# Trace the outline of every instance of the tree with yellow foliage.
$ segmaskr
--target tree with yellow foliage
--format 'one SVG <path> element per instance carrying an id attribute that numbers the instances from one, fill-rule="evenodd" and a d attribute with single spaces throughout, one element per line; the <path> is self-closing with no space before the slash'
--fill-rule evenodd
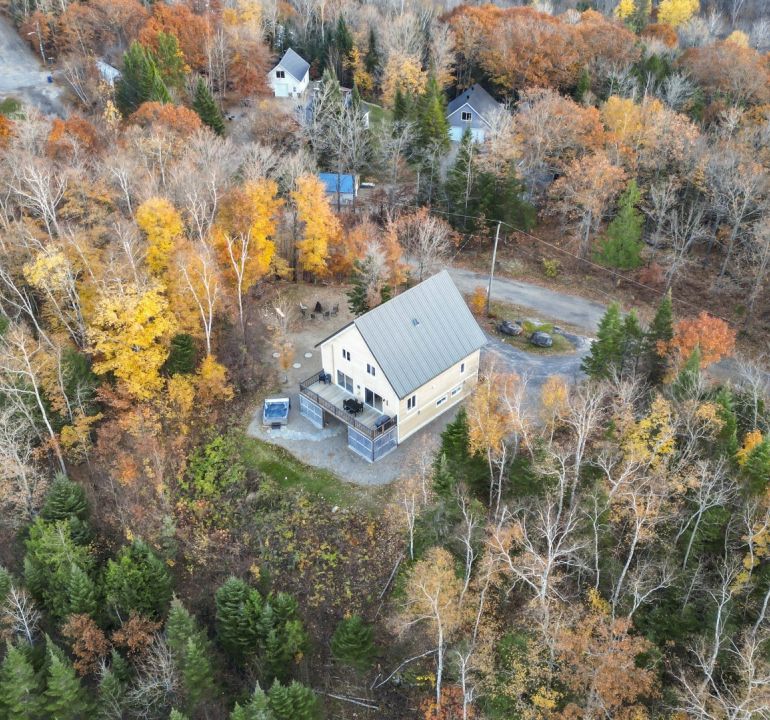
<path id="1" fill-rule="evenodd" d="M 179 271 L 183 280 L 182 285 L 184 291 L 192 301 L 199 317 L 206 345 L 206 354 L 211 356 L 214 317 L 219 308 L 220 290 L 220 273 L 215 261 L 214 253 L 212 247 L 203 241 L 195 243 L 187 243 L 178 254 L 177 261 Z"/>
<path id="2" fill-rule="evenodd" d="M 372 76 L 367 70 L 364 57 L 358 48 L 354 46 L 349 54 L 345 64 L 351 74 L 354 86 L 358 88 L 359 92 L 364 95 L 368 95 L 372 91 L 374 83 Z"/>
<path id="3" fill-rule="evenodd" d="M 98 374 L 112 373 L 120 382 L 128 393 L 139 400 L 149 399 L 164 386 L 159 372 L 169 353 L 167 340 L 177 326 L 166 299 L 158 285 L 143 290 L 132 284 L 107 290 L 102 293 L 97 302 L 88 335 L 95 358 L 92 369 Z"/>
<path id="4" fill-rule="evenodd" d="M 278 189 L 276 181 L 264 179 L 254 182 L 248 182 L 242 187 L 232 191 L 223 203 L 213 235 L 214 242 L 226 279 L 234 285 L 242 331 L 245 331 L 243 297 L 268 271 L 275 256 L 275 244 L 272 238 L 275 234 L 277 215 L 283 201 L 277 197 Z"/>
<path id="5" fill-rule="evenodd" d="M 417 57 L 399 52 L 392 52 L 388 58 L 383 74 L 382 87 L 382 96 L 383 102 L 387 107 L 392 107 L 398 90 L 408 96 L 419 96 L 426 90 L 428 75 L 422 68 L 421 62 Z"/>
<path id="6" fill-rule="evenodd" d="M 681 25 L 700 11 L 700 0 L 661 0 L 658 10 L 658 22 L 677 27 Z"/>
<path id="7" fill-rule="evenodd" d="M 170 259 L 176 242 L 183 234 L 184 227 L 179 213 L 167 199 L 159 197 L 152 197 L 141 204 L 137 209 L 135 217 L 137 224 L 144 233 L 147 240 L 146 261 L 151 274 L 156 277 L 162 277 L 168 268 Z"/>
<path id="8" fill-rule="evenodd" d="M 296 182 L 296 190 L 291 193 L 296 207 L 297 219 L 303 224 L 303 238 L 297 243 L 298 261 L 298 269 L 318 276 L 325 276 L 328 272 L 327 262 L 329 254 L 329 245 L 335 241 L 341 231 L 340 224 L 330 205 L 323 185 L 317 177 L 310 175 L 301 175 Z"/>

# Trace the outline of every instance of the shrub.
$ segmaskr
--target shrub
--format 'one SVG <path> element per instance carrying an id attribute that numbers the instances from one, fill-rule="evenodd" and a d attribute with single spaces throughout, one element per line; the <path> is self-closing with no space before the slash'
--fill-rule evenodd
<path id="1" fill-rule="evenodd" d="M 559 260 L 555 259 L 542 258 L 541 260 L 543 271 L 546 277 L 552 279 L 559 276 L 561 268 L 561 264 Z"/>

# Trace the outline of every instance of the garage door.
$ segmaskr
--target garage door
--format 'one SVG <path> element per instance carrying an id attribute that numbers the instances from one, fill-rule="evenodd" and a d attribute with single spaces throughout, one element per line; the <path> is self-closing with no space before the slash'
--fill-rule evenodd
<path id="1" fill-rule="evenodd" d="M 289 87 L 288 83 L 274 83 L 274 92 L 276 97 L 289 97 Z"/>
<path id="2" fill-rule="evenodd" d="M 462 138 L 463 132 L 463 128 L 459 127 L 452 126 L 450 129 L 450 139 L 454 142 L 460 142 Z"/>

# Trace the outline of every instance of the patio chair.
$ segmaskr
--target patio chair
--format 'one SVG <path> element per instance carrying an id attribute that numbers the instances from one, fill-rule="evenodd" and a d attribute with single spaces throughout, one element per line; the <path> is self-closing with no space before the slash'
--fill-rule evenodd
<path id="1" fill-rule="evenodd" d="M 323 315 L 324 319 L 330 319 L 331 315 L 331 311 L 329 310 L 324 310 Z"/>
<path id="2" fill-rule="evenodd" d="M 303 318 L 307 317 L 307 315 L 308 307 L 306 306 L 301 302 L 300 301 L 299 306 L 299 307 L 301 314 Z"/>
<path id="3" fill-rule="evenodd" d="M 335 303 L 332 308 L 331 311 L 331 316 L 335 316 L 338 315 L 339 309 L 339 304 Z"/>
<path id="4" fill-rule="evenodd" d="M 314 308 L 314 312 L 318 314 L 322 314 L 323 312 L 323 307 L 320 302 L 321 301 L 317 301 Z"/>

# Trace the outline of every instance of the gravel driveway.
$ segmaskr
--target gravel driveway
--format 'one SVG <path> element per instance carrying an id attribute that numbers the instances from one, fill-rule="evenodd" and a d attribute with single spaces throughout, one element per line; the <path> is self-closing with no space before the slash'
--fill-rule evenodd
<path id="1" fill-rule="evenodd" d="M 22 39 L 7 18 L 0 16 L 0 99 L 12 97 L 35 106 L 45 115 L 53 114 L 66 117 L 66 110 L 61 98 L 62 88 L 56 83 L 47 83 L 48 72 L 42 67 L 40 59 Z"/>

